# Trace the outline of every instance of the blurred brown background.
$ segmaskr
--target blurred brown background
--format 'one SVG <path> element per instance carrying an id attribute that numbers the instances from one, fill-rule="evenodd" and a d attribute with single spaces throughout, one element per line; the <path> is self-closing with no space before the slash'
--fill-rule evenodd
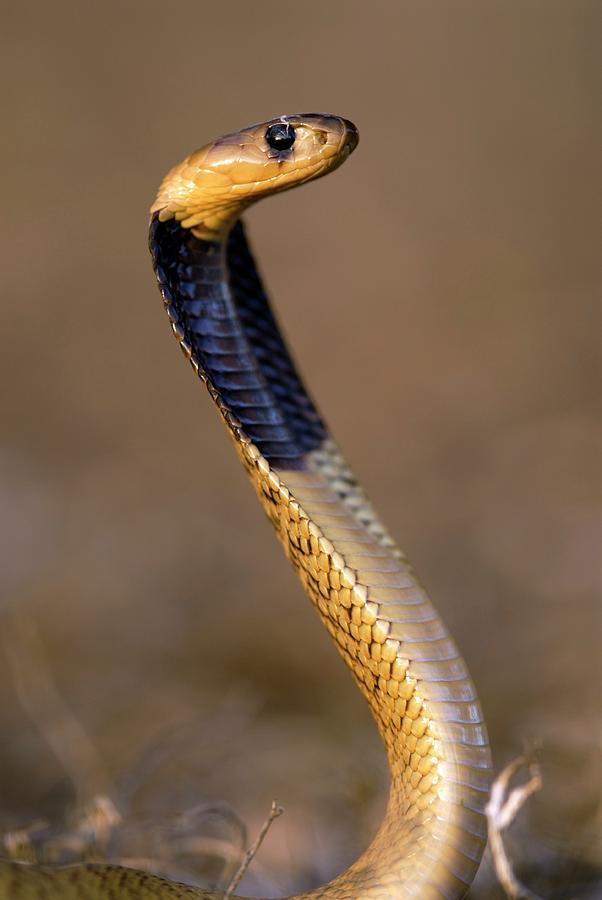
<path id="1" fill-rule="evenodd" d="M 232 817 L 213 804 L 230 803 L 254 835 L 275 795 L 287 807 L 241 887 L 274 896 L 323 881 L 351 860 L 368 839 L 382 809 L 386 787 L 384 760 L 369 715 L 277 548 L 211 407 L 170 337 L 146 249 L 147 210 L 163 173 L 192 149 L 221 133 L 284 112 L 327 110 L 351 117 L 361 129 L 361 146 L 340 173 L 250 212 L 250 232 L 276 306 L 310 386 L 373 501 L 412 559 L 467 658 L 486 711 L 497 769 L 535 740 L 543 744 L 544 790 L 521 815 L 510 844 L 519 872 L 548 897 L 596 897 L 600 799 L 600 610 L 599 237 L 596 233 L 596 122 L 602 7 L 582 0 L 288 3 L 42 2 L 3 4 L 1 64 L 4 69 L 2 411 L 0 455 L 0 622 L 0 829 L 24 826 L 43 816 L 58 830 L 74 827 L 68 811 L 96 792 L 109 791 L 126 817 L 109 850 L 113 859 L 156 855 L 184 877 L 196 871 L 179 842 L 177 814 L 196 805 L 200 833 L 231 841 Z M 497 897 L 488 861 L 471 896 Z"/>

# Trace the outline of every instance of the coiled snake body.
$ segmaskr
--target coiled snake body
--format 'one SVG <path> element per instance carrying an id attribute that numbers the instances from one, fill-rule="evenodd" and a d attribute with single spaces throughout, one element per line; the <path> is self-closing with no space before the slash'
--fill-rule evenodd
<path id="1" fill-rule="evenodd" d="M 473 879 L 485 844 L 484 805 L 489 785 L 490 757 L 482 715 L 463 660 L 415 575 L 368 503 L 302 385 L 269 306 L 246 241 L 239 213 L 258 199 L 328 173 L 342 163 L 358 143 L 357 131 L 349 121 L 333 116 L 311 114 L 281 117 L 227 136 L 194 153 L 166 176 L 152 209 L 150 246 L 157 278 L 172 327 L 184 353 L 216 403 L 240 459 L 290 561 L 371 708 L 385 744 L 391 771 L 390 797 L 384 820 L 368 850 L 347 870 L 325 886 L 303 895 L 304 900 L 400 900 L 462 897 Z M 221 894 L 175 884 L 142 872 L 109 865 L 80 865 L 57 870 L 0 862 L 0 898 L 146 898 L 191 897 L 216 900 Z"/>

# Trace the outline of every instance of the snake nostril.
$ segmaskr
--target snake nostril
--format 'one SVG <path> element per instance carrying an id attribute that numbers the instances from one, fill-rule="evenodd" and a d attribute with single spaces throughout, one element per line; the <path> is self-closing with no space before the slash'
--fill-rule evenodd
<path id="1" fill-rule="evenodd" d="M 283 122 L 279 122 L 269 126 L 266 132 L 265 137 L 268 144 L 272 149 L 283 151 L 290 149 L 293 145 L 295 141 L 295 131 L 292 125 Z"/>

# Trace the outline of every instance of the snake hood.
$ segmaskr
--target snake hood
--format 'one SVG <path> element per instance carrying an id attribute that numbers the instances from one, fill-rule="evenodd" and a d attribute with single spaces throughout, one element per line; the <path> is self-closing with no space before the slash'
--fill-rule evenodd
<path id="1" fill-rule="evenodd" d="M 149 244 L 165 309 L 180 348 L 212 398 L 251 484 L 310 600 L 371 709 L 386 750 L 390 771 L 390 795 L 383 822 L 365 852 L 346 870 L 294 900 L 460 900 L 475 876 L 486 841 L 485 805 L 489 788 L 491 763 L 486 730 L 475 690 L 460 653 L 412 568 L 363 493 L 307 391 L 287 347 L 258 272 L 239 214 L 256 200 L 326 174 L 342 163 L 358 143 L 356 127 L 341 117 L 313 114 L 282 116 L 222 137 L 194 153 L 165 177 L 152 210 Z M 55 870 L 0 862 L 0 900 L 166 900 L 173 897 L 220 900 L 224 892 L 185 887 L 144 872 L 111 865 L 91 865 Z M 358 362 L 335 329 L 331 335 L 333 350 L 351 366 Z M 283 639 L 282 652 L 298 651 L 302 637 L 292 627 Z M 227 640 L 221 649 L 224 655 L 232 651 Z M 271 619 L 264 613 L 266 634 Z M 364 428 L 358 413 L 356 430 Z"/>
<path id="2" fill-rule="evenodd" d="M 198 237 L 207 240 L 216 240 L 225 237 L 234 221 L 244 209 L 267 194 L 280 192 L 324 175 L 341 165 L 357 145 L 359 138 L 356 127 L 348 120 L 337 115 L 315 114 L 284 115 L 229 134 L 195 151 L 168 173 L 161 185 L 150 213 L 158 213 L 161 222 L 174 218 Z"/>

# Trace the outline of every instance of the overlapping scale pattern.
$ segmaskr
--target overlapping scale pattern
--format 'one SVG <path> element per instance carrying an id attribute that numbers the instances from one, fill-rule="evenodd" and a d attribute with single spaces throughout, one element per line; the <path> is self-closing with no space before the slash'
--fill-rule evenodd
<path id="1" fill-rule="evenodd" d="M 266 512 L 301 581 L 373 711 L 389 757 L 392 779 L 390 802 L 383 825 L 369 849 L 346 873 L 308 896 L 334 898 L 462 897 L 474 876 L 485 842 L 483 808 L 489 786 L 490 760 L 486 734 L 474 688 L 455 645 L 409 565 L 370 506 L 304 390 L 272 314 L 240 225 L 235 226 L 226 247 L 201 241 L 174 222 L 155 222 L 151 228 L 151 247 L 164 300 L 180 345 L 213 397 Z"/>
<path id="2" fill-rule="evenodd" d="M 391 790 L 385 818 L 373 841 L 358 861 L 328 884 L 292 900 L 452 900 L 463 896 L 473 879 L 485 845 L 484 806 L 489 787 L 490 761 L 487 737 L 475 691 L 455 645 L 409 565 L 376 515 L 324 426 L 295 369 L 263 290 L 240 223 L 230 226 L 243 209 L 260 196 L 291 187 L 336 169 L 358 143 L 357 129 L 350 121 L 321 113 L 276 119 L 226 136 L 192 155 L 165 178 L 153 208 L 149 243 L 159 285 L 177 341 L 216 404 L 263 507 L 310 598 L 372 710 L 384 742 L 391 770 Z M 0 862 L 0 900 L 96 900 L 117 896 L 125 900 L 177 897 L 217 900 L 222 894 L 176 884 L 143 872 L 115 866 L 86 865 L 60 870 Z M 303 138 L 285 160 L 263 146 L 266 127 L 274 121 L 291 123 Z"/>

